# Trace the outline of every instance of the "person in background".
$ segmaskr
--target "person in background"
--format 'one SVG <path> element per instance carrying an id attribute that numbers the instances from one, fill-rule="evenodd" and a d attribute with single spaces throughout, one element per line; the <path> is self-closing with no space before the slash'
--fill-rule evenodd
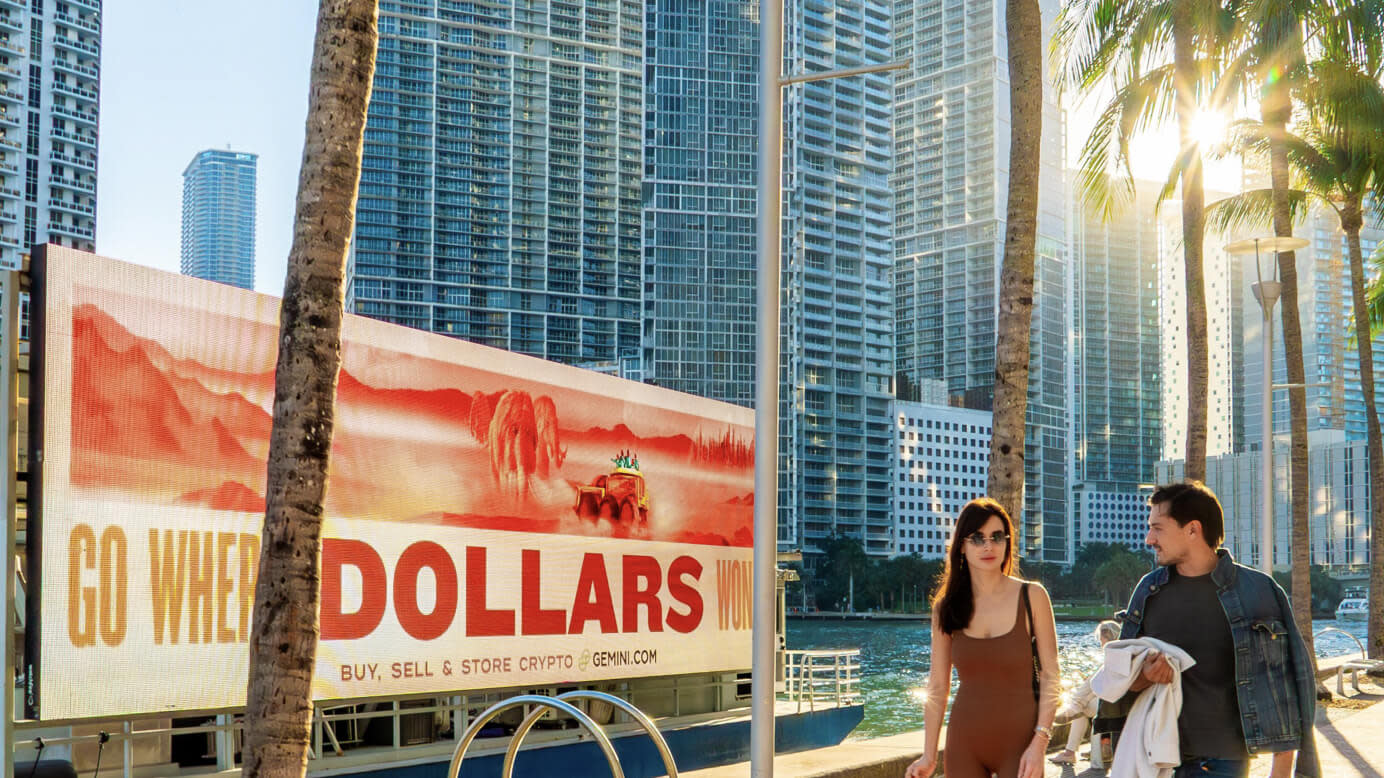
<path id="1" fill-rule="evenodd" d="M 1014 524 L 1003 507 L 991 498 L 980 498 L 967 503 L 958 516 L 940 586 L 932 604 L 932 662 L 925 713 L 925 753 L 907 768 L 905 778 L 929 778 L 936 768 L 941 726 L 946 708 L 953 665 L 958 671 L 960 685 L 947 728 L 943 775 L 954 778 L 1041 778 L 1057 700 L 1057 647 L 1055 623 L 1049 595 L 1042 586 L 1016 577 Z"/>
<path id="2" fill-rule="evenodd" d="M 1256 753 L 1272 754 L 1271 778 L 1320 775 L 1314 739 L 1316 700 L 1312 658 L 1308 655 L 1285 593 L 1270 576 L 1237 563 L 1221 545 L 1224 529 L 1223 509 L 1214 493 L 1198 480 L 1160 486 L 1151 495 L 1146 544 L 1154 550 L 1158 567 L 1141 580 L 1130 599 L 1120 638 L 1152 637 L 1179 647 L 1196 661 L 1181 676 L 1182 704 L 1177 726 L 1182 763 L 1174 772 L 1174 778 L 1241 778 L 1248 774 L 1249 759 Z M 1138 693 L 1153 684 L 1172 683 L 1175 673 L 1165 657 L 1159 656 L 1148 659 L 1124 700 L 1101 705 L 1100 721 L 1118 721 Z"/>
<path id="3" fill-rule="evenodd" d="M 1089 674 L 1072 692 L 1058 710 L 1055 719 L 1056 724 L 1070 723 L 1070 731 L 1065 749 L 1050 759 L 1052 763 L 1072 765 L 1077 762 L 1077 754 L 1089 727 L 1091 719 L 1095 718 L 1099 701 L 1092 689 Z M 1095 632 L 1099 645 L 1103 646 L 1119 637 L 1120 624 L 1112 620 L 1106 620 L 1099 623 Z"/>

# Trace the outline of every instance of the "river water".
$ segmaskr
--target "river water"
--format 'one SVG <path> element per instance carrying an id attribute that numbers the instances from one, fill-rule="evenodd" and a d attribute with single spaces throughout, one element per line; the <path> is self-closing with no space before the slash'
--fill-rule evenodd
<path id="1" fill-rule="evenodd" d="M 839 621 L 810 621 L 793 619 L 787 624 L 787 644 L 790 649 L 828 649 L 859 648 L 861 652 L 861 691 L 865 708 L 864 720 L 848 739 L 854 740 L 877 737 L 918 730 L 923 727 L 922 695 L 930 665 L 930 626 L 927 622 Z M 1096 621 L 1063 621 L 1057 623 L 1063 689 L 1073 687 L 1099 666 L 1100 656 L 1094 633 Z M 1337 633 L 1329 633 L 1318 638 L 1316 648 L 1319 657 L 1330 657 L 1359 652 L 1354 641 Z M 1314 634 L 1328 627 L 1336 627 L 1365 640 L 1366 621 L 1314 620 Z"/>

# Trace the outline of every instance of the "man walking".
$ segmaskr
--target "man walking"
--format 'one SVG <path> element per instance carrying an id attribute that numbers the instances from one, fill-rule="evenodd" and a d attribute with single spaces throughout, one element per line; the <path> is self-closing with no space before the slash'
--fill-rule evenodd
<path id="1" fill-rule="evenodd" d="M 1173 778 L 1240 778 L 1248 774 L 1248 760 L 1256 753 L 1273 753 L 1272 778 L 1319 775 L 1313 732 L 1316 701 L 1312 663 L 1294 621 L 1285 593 L 1269 576 L 1236 563 L 1221 545 L 1224 525 L 1222 507 L 1213 492 L 1199 481 L 1159 486 L 1151 496 L 1146 543 L 1154 550 L 1159 567 L 1142 579 L 1131 596 L 1120 638 L 1152 637 L 1180 647 L 1195 659 L 1195 665 L 1181 674 L 1183 704 L 1177 724 L 1182 761 Z M 1160 656 L 1145 662 L 1141 675 L 1124 701 L 1102 707 L 1101 718 L 1118 722 L 1139 692 L 1156 683 L 1170 683 L 1174 677 L 1170 664 Z"/>

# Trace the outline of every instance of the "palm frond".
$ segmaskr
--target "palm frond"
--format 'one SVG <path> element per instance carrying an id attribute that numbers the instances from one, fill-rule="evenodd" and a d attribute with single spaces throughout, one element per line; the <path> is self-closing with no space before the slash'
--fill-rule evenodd
<path id="1" fill-rule="evenodd" d="M 1366 297 L 1366 308 L 1369 320 L 1371 337 L 1376 337 L 1384 333 L 1384 244 L 1381 244 L 1371 256 L 1370 261 L 1375 270 L 1375 279 L 1367 284 Z"/>
<path id="2" fill-rule="evenodd" d="M 1238 230 L 1251 229 L 1271 229 L 1273 217 L 1273 189 L 1255 189 L 1216 201 L 1206 207 L 1206 224 L 1209 229 L 1228 234 Z M 1297 225 L 1306 217 L 1310 209 L 1310 201 L 1322 199 L 1304 190 L 1291 189 L 1287 192 L 1291 222 Z"/>

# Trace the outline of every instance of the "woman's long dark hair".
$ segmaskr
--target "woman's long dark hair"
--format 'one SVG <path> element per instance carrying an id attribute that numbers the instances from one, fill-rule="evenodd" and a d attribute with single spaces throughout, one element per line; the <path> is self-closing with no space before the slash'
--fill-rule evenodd
<path id="1" fill-rule="evenodd" d="M 949 548 L 941 582 L 932 601 L 932 609 L 939 617 L 940 629 L 948 634 L 963 630 L 969 625 L 974 613 L 974 599 L 969 568 L 965 565 L 963 545 L 972 534 L 979 532 L 992 515 L 999 517 L 1009 538 L 1001 568 L 1005 576 L 1015 572 L 1015 540 L 1012 521 L 1006 510 L 993 498 L 981 497 L 968 502 L 960 512 Z"/>

